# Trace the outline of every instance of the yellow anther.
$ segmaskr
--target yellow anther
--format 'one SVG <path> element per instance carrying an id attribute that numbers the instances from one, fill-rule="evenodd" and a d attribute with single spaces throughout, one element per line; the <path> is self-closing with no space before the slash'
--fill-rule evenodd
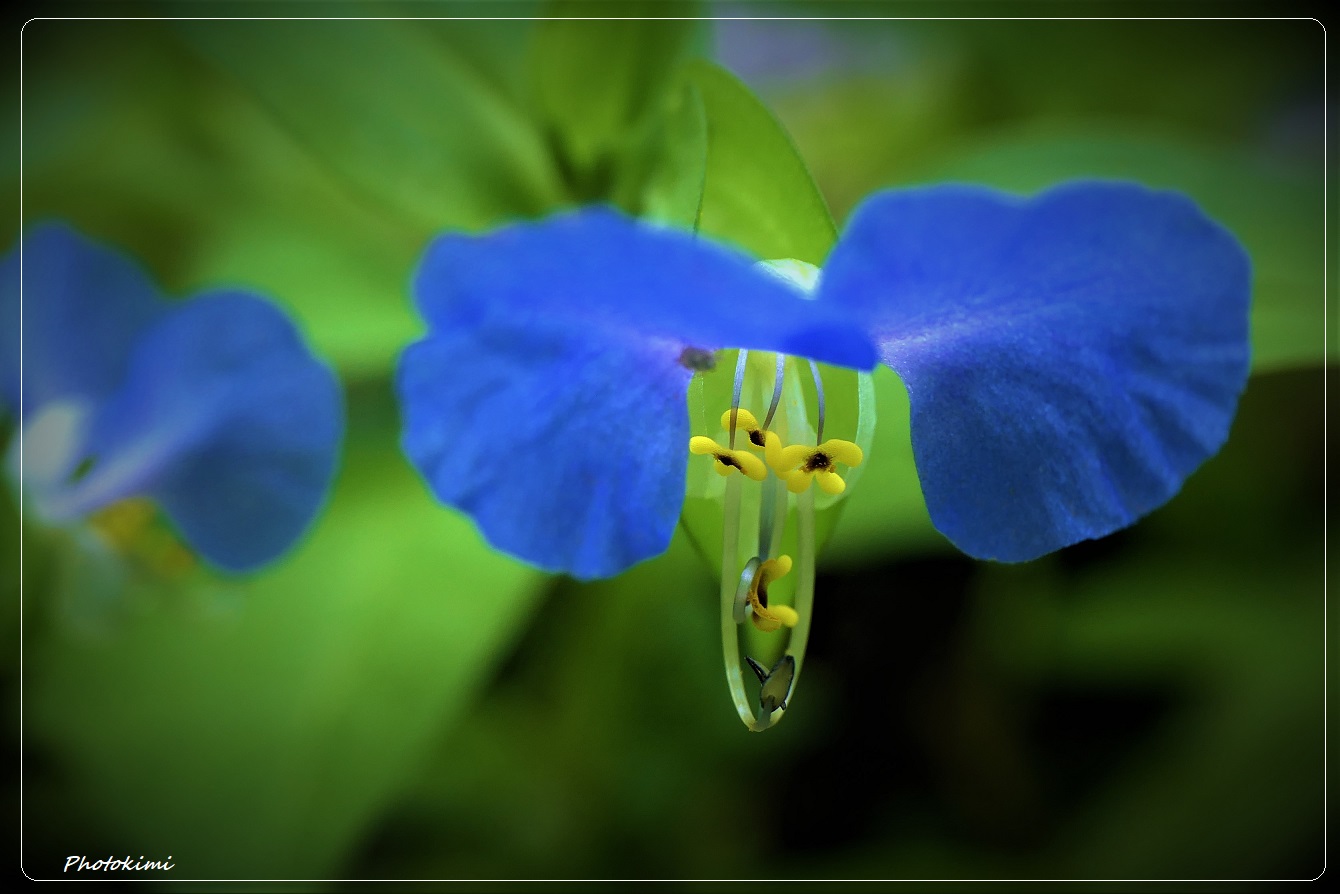
<path id="1" fill-rule="evenodd" d="M 790 556 L 783 555 L 775 559 L 766 560 L 760 564 L 751 583 L 748 595 L 749 603 L 752 609 L 751 618 L 755 627 L 763 632 L 774 632 L 782 626 L 793 627 L 800 621 L 797 612 L 789 606 L 768 606 L 767 587 L 771 582 L 788 574 L 793 566 Z"/>
<path id="2" fill-rule="evenodd" d="M 699 455 L 712 455 L 716 461 L 714 467 L 721 476 L 728 476 L 735 469 L 755 481 L 763 481 L 767 475 L 767 468 L 760 459 L 744 450 L 734 450 L 720 445 L 712 439 L 704 436 L 694 436 L 690 440 L 689 448 L 691 453 Z"/>
<path id="3" fill-rule="evenodd" d="M 779 438 L 769 431 L 766 438 L 765 459 L 774 472 L 787 483 L 788 490 L 794 493 L 802 493 L 810 486 L 811 480 L 817 480 L 821 489 L 830 494 L 840 494 L 845 488 L 845 481 L 835 472 L 835 463 L 840 462 L 850 467 L 858 465 L 863 461 L 863 452 L 854 442 L 837 439 L 831 439 L 816 447 L 793 445 L 783 447 Z"/>
<path id="4" fill-rule="evenodd" d="M 126 551 L 147 531 L 154 520 L 156 509 L 152 502 L 144 498 L 129 498 L 110 504 L 90 516 L 89 521 L 92 527 L 99 532 L 108 543 L 119 551 Z"/>
<path id="5" fill-rule="evenodd" d="M 805 448 L 798 445 L 783 447 L 780 437 L 774 432 L 765 432 L 765 460 L 768 466 L 780 477 L 785 479 L 786 474 L 803 460 Z"/>
<path id="6" fill-rule="evenodd" d="M 144 498 L 129 498 L 109 505 L 89 517 L 90 526 L 119 554 L 164 578 L 178 577 L 194 569 L 196 562 L 195 556 L 162 524 L 156 505 Z"/>
<path id="7" fill-rule="evenodd" d="M 764 449 L 764 432 L 756 418 L 751 412 L 742 408 L 734 410 L 736 417 L 736 430 L 747 434 L 749 443 L 755 448 Z M 727 409 L 721 416 L 721 428 L 730 431 L 732 411 Z"/>

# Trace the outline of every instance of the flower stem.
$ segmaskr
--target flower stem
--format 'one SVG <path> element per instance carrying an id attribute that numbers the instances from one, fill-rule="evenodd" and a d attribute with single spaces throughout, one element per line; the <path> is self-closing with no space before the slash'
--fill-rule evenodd
<path id="1" fill-rule="evenodd" d="M 736 596 L 739 585 L 738 565 L 739 531 L 742 475 L 731 475 L 726 482 L 723 512 L 723 539 L 720 595 L 723 650 L 728 687 L 742 722 L 752 731 L 760 731 L 770 726 L 770 717 L 761 722 L 756 719 L 744 682 L 739 647 L 740 626 L 734 619 Z"/>
<path id="2" fill-rule="evenodd" d="M 801 671 L 814 609 L 815 576 L 817 560 L 814 499 L 812 488 L 808 488 L 797 497 L 797 538 L 796 585 L 794 607 L 800 619 L 791 632 L 787 650 L 794 658 L 795 668 L 788 700 L 794 694 L 795 686 Z"/>

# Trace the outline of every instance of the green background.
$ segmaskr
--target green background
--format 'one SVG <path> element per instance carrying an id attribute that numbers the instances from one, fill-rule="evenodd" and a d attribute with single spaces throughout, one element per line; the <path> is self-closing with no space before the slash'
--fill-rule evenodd
<path id="1" fill-rule="evenodd" d="M 1323 870 L 1324 495 L 1322 31 L 1313 21 L 456 21 L 30 21 L 22 30 L 22 84 L 8 84 L 0 188 L 27 222 L 58 216 L 141 257 L 174 296 L 221 283 L 258 287 L 287 307 L 347 386 L 348 440 L 330 504 L 293 552 L 258 576 L 224 580 L 202 570 L 168 583 L 138 575 L 121 587 L 80 561 L 73 534 L 20 521 L 12 491 L 3 491 L 5 699 L 11 767 L 23 761 L 22 866 L 31 877 L 59 877 L 67 854 L 174 857 L 173 879 L 824 878 L 1311 878 Z M 958 554 L 928 523 L 911 460 L 904 393 L 890 372 L 877 375 L 881 422 L 867 470 L 822 558 L 806 672 L 785 722 L 761 736 L 740 727 L 722 679 L 714 580 L 686 543 L 612 581 L 586 585 L 546 577 L 488 549 L 467 519 L 436 504 L 399 451 L 392 373 L 397 352 L 422 332 L 407 293 L 414 262 L 435 232 L 476 230 L 594 200 L 703 230 L 762 254 L 820 260 L 852 207 L 875 188 L 961 179 L 1027 193 L 1075 176 L 1120 177 L 1185 191 L 1241 239 L 1254 260 L 1253 373 L 1227 446 L 1166 506 L 1127 531 L 1021 566 L 980 563 Z M 328 8 L 344 14 L 609 13 L 610 6 L 379 6 Z M 656 7 L 654 14 L 815 13 L 810 7 Z M 215 6 L 134 7 L 135 14 L 203 14 Z M 8 247 L 19 235 L 14 215 L 1 227 Z M 327 6 L 264 8 L 312 16 Z M 18 773 L 5 790 L 18 816 Z"/>

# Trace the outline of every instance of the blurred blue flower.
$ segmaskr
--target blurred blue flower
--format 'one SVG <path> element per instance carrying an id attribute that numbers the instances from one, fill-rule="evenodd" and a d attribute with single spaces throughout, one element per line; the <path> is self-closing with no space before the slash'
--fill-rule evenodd
<path id="1" fill-rule="evenodd" d="M 127 256 L 89 240 L 62 224 L 35 227 L 0 264 L 0 316 L 5 334 L 0 349 L 0 409 L 16 417 L 22 435 L 12 440 L 9 467 L 19 478 L 28 511 L 47 524 L 67 525 L 133 498 L 146 497 L 157 503 L 190 546 L 209 562 L 228 571 L 251 570 L 283 553 L 309 525 L 331 485 L 343 428 L 343 407 L 337 379 L 305 346 L 292 323 L 271 302 L 242 291 L 211 291 L 182 302 L 165 301 L 140 266 Z"/>
<path id="2" fill-rule="evenodd" d="M 430 332 L 402 355 L 397 382 L 405 416 L 404 449 L 441 500 L 471 515 L 491 544 L 537 566 L 586 578 L 609 576 L 666 549 L 683 504 L 689 430 L 686 396 L 693 376 L 721 347 L 772 351 L 865 371 L 879 359 L 900 375 L 910 394 L 914 455 L 932 521 L 956 546 L 977 557 L 1020 562 L 1123 527 L 1170 499 L 1187 476 L 1224 443 L 1248 369 L 1249 262 L 1236 240 L 1180 195 L 1122 183 L 1079 182 L 1024 199 L 980 188 L 952 186 L 880 192 L 858 207 L 810 295 L 741 254 L 688 233 L 656 227 L 595 207 L 476 236 L 446 235 L 432 243 L 416 276 L 415 295 Z M 755 478 L 767 472 L 723 450 L 717 460 Z"/>

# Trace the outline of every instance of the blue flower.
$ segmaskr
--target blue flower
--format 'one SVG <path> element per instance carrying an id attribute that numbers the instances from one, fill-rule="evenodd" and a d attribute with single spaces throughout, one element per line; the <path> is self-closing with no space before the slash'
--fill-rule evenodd
<path id="1" fill-rule="evenodd" d="M 450 235 L 432 244 L 417 274 L 414 291 L 431 333 L 402 354 L 398 382 L 405 418 L 404 449 L 440 499 L 472 516 L 490 544 L 539 567 L 585 579 L 610 576 L 666 550 L 685 496 L 689 417 L 685 399 L 692 377 L 722 347 L 775 351 L 868 370 L 876 363 L 875 347 L 858 326 L 820 303 L 805 300 L 781 278 L 760 272 L 745 255 L 684 233 L 640 224 L 609 210 L 593 208 L 476 237 Z"/>
<path id="2" fill-rule="evenodd" d="M 310 523 L 332 483 L 343 426 L 343 405 L 336 377 L 307 350 L 293 324 L 271 302 L 243 291 L 212 291 L 183 302 L 168 302 L 133 259 L 86 239 L 65 225 L 49 224 L 33 229 L 0 264 L 0 315 L 5 335 L 0 350 L 0 410 L 15 416 L 21 431 L 11 445 L 10 468 L 20 472 L 26 508 L 45 523 L 67 525 L 135 497 L 156 501 L 184 539 L 205 559 L 225 571 L 246 571 L 272 560 L 288 548 Z"/>
<path id="3" fill-rule="evenodd" d="M 1114 183 L 1074 183 L 1026 200 L 972 187 L 944 187 L 880 193 L 860 206 L 824 268 L 824 295 L 858 318 L 879 343 L 881 359 L 908 387 L 914 459 L 932 521 L 957 547 L 974 557 L 1019 562 L 1121 529 L 1171 499 L 1186 478 L 1225 442 L 1248 373 L 1250 264 L 1238 242 L 1181 195 Z"/>
<path id="4" fill-rule="evenodd" d="M 722 632 L 729 688 L 743 722 L 757 732 L 777 722 L 800 672 L 812 614 L 819 511 L 846 497 L 865 460 L 874 418 L 869 378 L 818 364 L 868 371 L 880 360 L 899 374 L 909 393 L 914 455 L 932 521 L 956 546 L 977 557 L 1020 562 L 1124 527 L 1171 498 L 1189 474 L 1224 443 L 1248 369 L 1249 264 L 1237 242 L 1180 195 L 1119 183 L 1068 184 L 1027 200 L 968 186 L 877 193 L 859 207 L 821 272 L 788 258 L 760 262 L 695 235 L 641 223 L 597 207 L 475 236 L 447 235 L 432 243 L 418 272 L 414 293 L 430 332 L 402 355 L 397 383 L 405 415 L 404 449 L 440 500 L 469 514 L 492 545 L 541 568 L 585 579 L 612 575 L 665 550 L 689 493 L 720 501 Z M 746 666 L 759 678 L 755 696 L 748 696 Z"/>
<path id="5" fill-rule="evenodd" d="M 687 233 L 651 226 L 596 207 L 475 236 L 445 235 L 431 244 L 416 277 L 415 295 L 430 332 L 402 355 L 398 384 L 405 417 L 404 449 L 440 500 L 469 514 L 492 545 L 541 568 L 589 579 L 611 575 L 666 549 L 684 499 L 689 423 L 685 402 L 693 374 L 723 347 L 775 352 L 865 371 L 879 359 L 899 374 L 910 393 L 914 455 L 932 521 L 956 546 L 976 557 L 1019 562 L 1125 527 L 1174 496 L 1185 478 L 1224 443 L 1248 369 L 1249 264 L 1238 243 L 1183 196 L 1122 183 L 1078 182 L 1025 199 L 975 187 L 951 186 L 876 193 L 857 209 L 810 295 L 740 253 Z M 831 471 L 832 456 L 814 470 L 795 458 L 778 476 Z M 733 454 L 723 447 L 717 458 L 729 473 Z M 741 458 L 738 471 L 760 470 Z"/>

